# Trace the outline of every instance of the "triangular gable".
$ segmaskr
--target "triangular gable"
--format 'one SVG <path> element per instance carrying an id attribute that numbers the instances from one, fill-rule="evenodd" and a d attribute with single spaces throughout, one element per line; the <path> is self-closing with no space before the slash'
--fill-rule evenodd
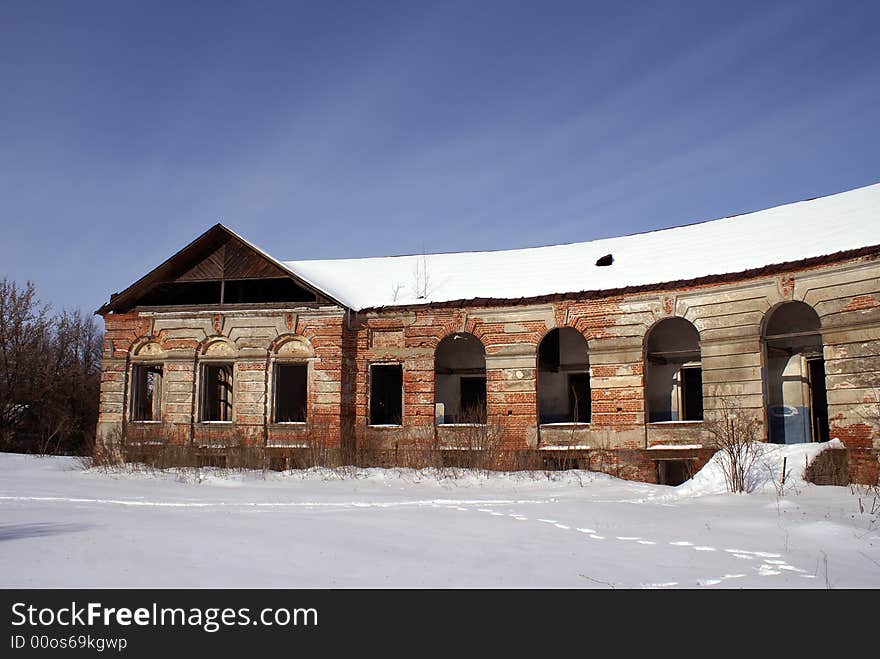
<path id="1" fill-rule="evenodd" d="M 112 295 L 110 300 L 95 313 L 102 314 L 130 309 L 157 287 L 182 282 L 209 282 L 213 281 L 286 278 L 291 280 L 300 287 L 314 294 L 317 300 L 342 305 L 328 294 L 302 279 L 278 261 L 249 243 L 221 224 L 217 224 L 146 275 L 120 293 Z"/>

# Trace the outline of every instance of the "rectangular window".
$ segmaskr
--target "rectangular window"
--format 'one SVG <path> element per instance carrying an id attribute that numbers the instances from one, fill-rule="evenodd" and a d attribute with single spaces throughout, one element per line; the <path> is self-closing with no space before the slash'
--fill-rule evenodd
<path id="1" fill-rule="evenodd" d="M 460 380 L 460 396 L 459 419 L 456 420 L 461 423 L 485 423 L 486 419 L 486 378 L 477 376 L 463 376 Z"/>
<path id="2" fill-rule="evenodd" d="M 275 399 L 274 412 L 274 422 L 279 423 L 305 422 L 307 417 L 307 391 L 308 365 L 301 363 L 276 363 L 274 370 L 274 395 Z"/>
<path id="3" fill-rule="evenodd" d="M 233 389 L 233 364 L 204 364 L 201 369 L 201 383 L 200 387 L 201 393 L 200 420 L 204 422 L 219 421 L 232 421 Z"/>
<path id="4" fill-rule="evenodd" d="M 161 365 L 143 365 L 137 364 L 132 366 L 131 407 L 131 421 L 161 421 L 161 393 L 162 373 L 163 369 Z"/>
<path id="5" fill-rule="evenodd" d="M 703 420 L 702 379 L 702 372 L 701 367 L 683 367 L 680 372 L 681 417 L 682 420 L 689 421 Z"/>
<path id="6" fill-rule="evenodd" d="M 402 365 L 398 364 L 388 365 L 371 365 L 370 376 L 370 425 L 402 425 L 402 400 L 403 392 Z"/>
<path id="7" fill-rule="evenodd" d="M 577 373 L 568 375 L 569 405 L 569 419 L 574 422 L 589 423 L 591 419 L 591 402 L 590 379 L 589 373 Z"/>

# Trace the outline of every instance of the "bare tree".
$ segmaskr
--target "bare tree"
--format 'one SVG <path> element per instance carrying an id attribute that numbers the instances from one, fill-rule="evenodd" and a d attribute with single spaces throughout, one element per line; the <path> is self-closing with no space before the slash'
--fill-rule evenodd
<path id="1" fill-rule="evenodd" d="M 86 451 L 93 438 L 97 418 L 102 338 L 92 318 L 77 311 L 63 311 L 53 315 L 48 306 L 39 302 L 34 285 L 28 282 L 23 288 L 4 278 L 0 283 L 0 449 L 42 453 L 76 453 Z"/>
<path id="2" fill-rule="evenodd" d="M 721 452 L 721 464 L 728 491 L 738 493 L 751 491 L 753 472 L 763 454 L 765 446 L 760 437 L 760 421 L 744 408 L 735 396 L 721 396 L 716 398 L 717 403 L 712 415 L 704 421 L 704 427 L 708 431 L 717 450 Z"/>
<path id="3" fill-rule="evenodd" d="M 40 376 L 46 369 L 49 354 L 46 346 L 49 324 L 48 308 L 38 302 L 34 285 L 29 281 L 23 289 L 15 283 L 4 278 L 0 283 L 0 440 L 4 447 L 10 447 L 30 416 L 42 392 L 42 380 Z"/>

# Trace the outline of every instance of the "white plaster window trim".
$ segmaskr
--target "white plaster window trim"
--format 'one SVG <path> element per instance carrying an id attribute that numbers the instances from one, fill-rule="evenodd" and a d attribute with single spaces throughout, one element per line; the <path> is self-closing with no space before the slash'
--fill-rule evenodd
<path id="1" fill-rule="evenodd" d="M 592 422 L 552 422 L 550 423 L 543 423 L 539 424 L 539 428 L 549 427 L 550 428 L 580 427 L 589 427 Z"/>
<path id="2" fill-rule="evenodd" d="M 672 425 L 679 424 L 689 424 L 694 425 L 703 424 L 705 420 L 702 419 L 698 420 L 681 420 L 659 421 L 649 422 L 645 425 L 652 426 Z"/>
<path id="3" fill-rule="evenodd" d="M 434 424 L 439 428 L 449 427 L 453 428 L 457 427 L 462 428 L 482 428 L 488 425 L 485 423 L 443 423 L 439 424 Z"/>

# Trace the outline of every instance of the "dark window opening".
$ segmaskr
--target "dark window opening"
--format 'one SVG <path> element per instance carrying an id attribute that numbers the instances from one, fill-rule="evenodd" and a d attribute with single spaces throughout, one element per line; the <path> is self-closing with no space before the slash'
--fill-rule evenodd
<path id="1" fill-rule="evenodd" d="M 590 378 L 588 373 L 578 373 L 576 374 L 569 374 L 568 379 L 569 405 L 569 417 L 573 422 L 588 423 L 591 421 L 591 399 Z"/>
<path id="2" fill-rule="evenodd" d="M 148 306 L 179 305 L 218 305 L 221 300 L 221 281 L 197 281 L 195 282 L 166 282 L 155 285 L 142 297 L 137 301 L 137 305 Z"/>
<path id="3" fill-rule="evenodd" d="M 161 398 L 162 366 L 156 365 L 136 365 L 132 366 L 131 415 L 132 421 L 156 421 L 161 420 Z"/>
<path id="4" fill-rule="evenodd" d="M 680 383 L 682 416 L 682 420 L 689 421 L 703 420 L 702 374 L 702 369 L 699 367 L 683 367 L 680 372 Z"/>
<path id="5" fill-rule="evenodd" d="M 613 255 L 609 254 L 601 257 L 596 261 L 596 265 L 601 267 L 608 266 L 612 265 L 614 260 Z"/>
<path id="6" fill-rule="evenodd" d="M 486 378 L 478 376 L 463 376 L 460 384 L 461 390 L 459 408 L 461 412 L 460 417 L 456 422 L 463 423 L 485 423 L 486 419 Z"/>
<path id="7" fill-rule="evenodd" d="M 825 382 L 825 370 L 824 361 L 821 357 L 807 360 L 810 390 L 813 438 L 814 441 L 824 442 L 830 440 L 827 393 Z"/>
<path id="8" fill-rule="evenodd" d="M 402 421 L 403 372 L 401 364 L 391 364 L 389 365 L 372 365 L 370 373 L 370 425 L 400 425 Z"/>
<path id="9" fill-rule="evenodd" d="M 277 363 L 274 370 L 274 380 L 275 408 L 274 423 L 305 422 L 307 417 L 307 388 L 308 368 L 307 364 L 295 364 Z"/>
<path id="10" fill-rule="evenodd" d="M 149 289 L 135 304 L 142 306 L 170 306 L 236 304 L 285 302 L 315 302 L 317 299 L 315 294 L 299 285 L 290 278 L 264 278 L 260 279 L 193 281 L 175 281 L 158 283 Z"/>
<path id="11" fill-rule="evenodd" d="M 693 474 L 693 470 L 692 461 L 686 460 L 656 460 L 657 470 L 657 483 L 663 485 L 676 486 L 680 485 L 690 479 Z"/>
<path id="12" fill-rule="evenodd" d="M 232 404 L 233 400 L 232 377 L 233 370 L 231 364 L 203 364 L 201 372 L 201 421 L 232 421 Z"/>
<path id="13" fill-rule="evenodd" d="M 316 302 L 316 296 L 311 292 L 298 285 L 292 280 L 287 278 L 228 280 L 224 281 L 223 304 L 258 303 L 285 302 Z"/>

